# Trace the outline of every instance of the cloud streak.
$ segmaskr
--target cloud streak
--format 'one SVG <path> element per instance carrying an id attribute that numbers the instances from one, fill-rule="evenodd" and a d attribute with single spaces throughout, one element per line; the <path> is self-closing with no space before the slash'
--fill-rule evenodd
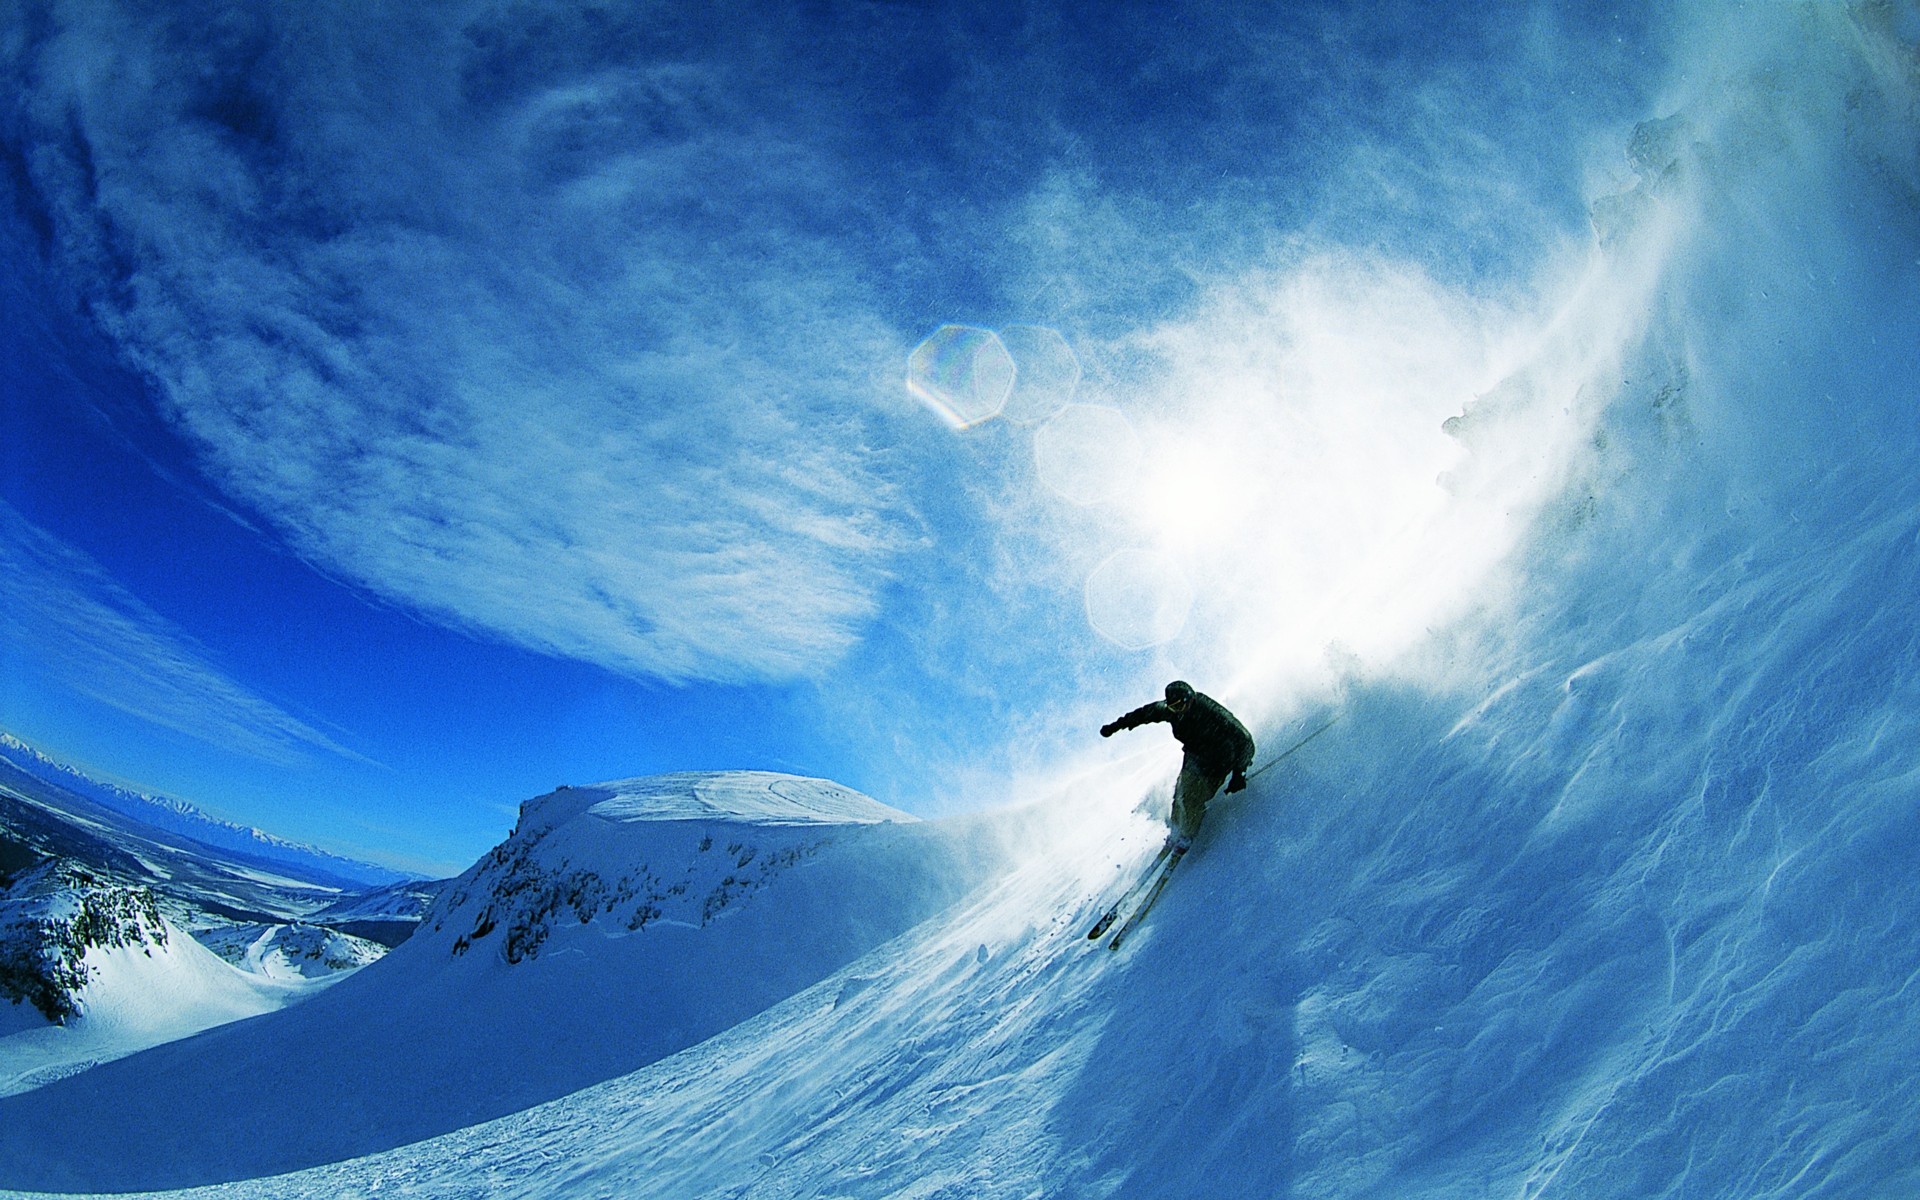
<path id="1" fill-rule="evenodd" d="M 119 585 L 88 557 L 59 541 L 0 501 L 0 643 L 6 643 L 11 658 L 76 693 L 159 726 L 227 751 L 286 768 L 309 765 L 316 751 L 356 760 L 357 754 L 231 679 L 200 644 Z"/>

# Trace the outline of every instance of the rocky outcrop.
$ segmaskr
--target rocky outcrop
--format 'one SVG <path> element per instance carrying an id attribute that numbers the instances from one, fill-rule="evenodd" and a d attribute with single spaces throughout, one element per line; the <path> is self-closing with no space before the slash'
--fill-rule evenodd
<path id="1" fill-rule="evenodd" d="M 635 934 L 661 920 L 701 928 L 748 901 L 784 872 L 815 857 L 848 829 L 886 821 L 893 813 L 847 789 L 832 796 L 846 811 L 782 808 L 774 821 L 764 809 L 785 802 L 774 787 L 838 787 L 818 781 L 742 772 L 712 776 L 658 777 L 677 782 L 662 788 L 655 779 L 642 795 L 622 796 L 618 784 L 598 789 L 565 789 L 527 803 L 513 833 L 451 887 L 434 919 L 434 927 L 464 927 L 450 947 L 456 957 L 491 937 L 509 965 L 535 957 L 558 926 L 606 921 Z M 648 830 L 631 857 L 602 853 L 621 828 Z M 745 799 L 745 811 L 729 811 L 712 797 L 738 805 Z M 582 839 L 579 824 L 584 821 L 600 835 Z"/>
<path id="2" fill-rule="evenodd" d="M 51 1021 L 61 1025 L 81 1013 L 80 995 L 91 978 L 85 958 L 91 949 L 139 948 L 145 951 L 166 946 L 169 934 L 155 895 L 149 887 L 119 885 L 79 864 L 64 859 L 43 864 L 16 878 L 0 900 L 0 997 L 13 1003 L 29 1002 Z"/>
<path id="3" fill-rule="evenodd" d="M 315 978 L 366 966 L 383 956 L 385 946 L 329 927 L 303 922 L 280 924 L 240 924 L 194 932 L 194 939 L 232 965 L 259 976 L 272 979 Z"/>

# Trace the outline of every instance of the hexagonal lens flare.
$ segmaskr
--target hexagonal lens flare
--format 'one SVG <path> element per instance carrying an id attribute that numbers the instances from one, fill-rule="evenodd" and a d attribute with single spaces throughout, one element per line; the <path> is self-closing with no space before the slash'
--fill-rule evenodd
<path id="1" fill-rule="evenodd" d="M 1014 361 L 998 336 L 992 330 L 950 323 L 939 328 L 916 348 L 909 357 L 907 383 L 909 391 L 956 429 L 970 428 L 999 414 L 1013 388 L 1016 373 Z"/>
<path id="2" fill-rule="evenodd" d="M 1001 415 L 1017 423 L 1032 424 L 1047 420 L 1073 402 L 1082 373 L 1080 362 L 1063 335 L 1050 327 L 1020 324 L 1007 326 L 998 332 L 1001 340 L 1011 356 L 1016 369 L 1014 384 Z"/>

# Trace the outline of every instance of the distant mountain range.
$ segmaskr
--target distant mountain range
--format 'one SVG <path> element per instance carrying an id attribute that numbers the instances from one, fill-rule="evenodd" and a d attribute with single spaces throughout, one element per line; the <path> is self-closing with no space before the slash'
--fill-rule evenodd
<path id="1" fill-rule="evenodd" d="M 313 990 L 287 987 L 288 980 L 312 980 L 316 985 L 373 960 L 409 937 L 443 885 L 306 847 L 206 816 L 191 806 L 102 783 L 0 733 L 0 1094 L 100 1059 L 292 1002 Z M 70 1027 L 55 1041 L 19 1010 L 27 1001 L 41 1019 Z"/>
<path id="2" fill-rule="evenodd" d="M 347 858 L 208 815 L 185 801 L 142 793 L 96 780 L 75 768 L 55 760 L 10 734 L 0 731 L 0 762 L 31 778 L 75 794 L 162 831 L 182 835 L 207 846 L 230 851 L 297 871 L 303 879 L 353 890 L 405 883 L 419 877 Z"/>

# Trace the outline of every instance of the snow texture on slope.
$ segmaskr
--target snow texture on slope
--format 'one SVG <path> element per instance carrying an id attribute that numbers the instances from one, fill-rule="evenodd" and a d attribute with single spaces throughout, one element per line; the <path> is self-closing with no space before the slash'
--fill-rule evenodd
<path id="1" fill-rule="evenodd" d="M 368 965 L 386 952 L 378 943 L 322 926 L 296 922 L 288 924 L 240 924 L 201 931 L 195 939 L 215 954 L 254 975 L 274 980 L 315 978 Z"/>

